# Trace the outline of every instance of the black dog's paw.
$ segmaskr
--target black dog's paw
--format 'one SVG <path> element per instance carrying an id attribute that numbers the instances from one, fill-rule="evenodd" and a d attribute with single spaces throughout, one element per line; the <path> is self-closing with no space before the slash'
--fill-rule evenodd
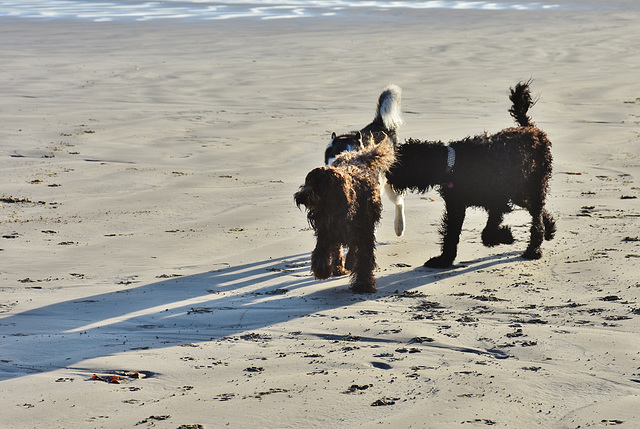
<path id="1" fill-rule="evenodd" d="M 522 255 L 523 258 L 531 260 L 536 260 L 541 258 L 542 256 L 542 252 L 540 249 L 536 249 L 532 250 L 531 249 L 527 249 Z"/>
<path id="2" fill-rule="evenodd" d="M 492 247 L 501 244 L 512 244 L 514 240 L 512 233 L 509 227 L 503 226 L 495 230 L 489 230 L 485 229 L 482 233 L 482 241 L 485 247 Z"/>
<path id="3" fill-rule="evenodd" d="M 453 259 L 445 257 L 441 255 L 442 256 L 435 257 L 430 259 L 426 262 L 425 262 L 424 266 L 430 268 L 447 268 L 451 266 L 453 262 Z"/>

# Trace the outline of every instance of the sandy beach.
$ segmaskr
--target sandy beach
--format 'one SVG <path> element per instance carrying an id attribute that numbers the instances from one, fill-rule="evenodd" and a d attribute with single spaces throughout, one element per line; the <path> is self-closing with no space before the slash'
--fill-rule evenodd
<path id="1" fill-rule="evenodd" d="M 434 9 L 374 11 L 365 9 L 329 19 L 114 22 L 2 19 L 0 33 L 0 428 L 311 428 L 344 427 L 445 428 L 453 427 L 560 428 L 639 427 L 640 421 L 640 31 L 638 10 L 502 11 Z M 393 206 L 387 203 L 377 232 L 378 292 L 367 296 L 351 294 L 347 276 L 317 282 L 308 271 L 315 236 L 292 198 L 308 171 L 321 164 L 331 133 L 359 129 L 372 120 L 378 95 L 391 82 L 403 88 L 400 137 L 446 141 L 510 126 L 508 88 L 530 77 L 537 102 L 530 115 L 553 142 L 554 170 L 547 207 L 559 224 L 555 240 L 543 243 L 544 258 L 533 262 L 520 258 L 528 239 L 530 216 L 521 209 L 506 216 L 517 242 L 487 249 L 479 239 L 487 213 L 468 209 L 455 266 L 445 270 L 426 269 L 422 263 L 439 252 L 438 226 L 444 206 L 436 192 L 407 195 L 407 230 L 402 238 L 393 233 Z"/>

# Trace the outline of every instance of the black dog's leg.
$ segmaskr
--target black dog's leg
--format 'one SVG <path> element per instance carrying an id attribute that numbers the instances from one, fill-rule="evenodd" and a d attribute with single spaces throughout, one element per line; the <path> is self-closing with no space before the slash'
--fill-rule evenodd
<path id="1" fill-rule="evenodd" d="M 443 235 L 442 252 L 440 256 L 429 259 L 424 265 L 431 268 L 445 268 L 451 266 L 457 254 L 457 248 L 461 231 L 465 216 L 466 207 L 463 205 L 446 202 L 446 210 L 441 229 L 441 234 Z"/>
<path id="2" fill-rule="evenodd" d="M 543 256 L 540 247 L 544 239 L 545 229 L 543 218 L 543 210 L 541 206 L 537 205 L 533 205 L 532 207 L 529 207 L 529 211 L 532 217 L 531 234 L 529 245 L 521 257 L 528 259 L 539 259 Z"/>
<path id="3" fill-rule="evenodd" d="M 504 213 L 508 210 L 492 208 L 487 210 L 489 217 L 486 226 L 482 232 L 482 241 L 485 246 L 490 247 L 502 244 L 513 244 L 514 239 L 510 229 L 508 226 L 500 226 L 503 220 Z"/>
<path id="4" fill-rule="evenodd" d="M 553 239 L 556 231 L 556 227 L 555 222 L 552 216 L 543 208 L 542 213 L 544 228 L 545 232 L 544 233 L 544 239 L 549 240 Z"/>
<path id="5" fill-rule="evenodd" d="M 351 282 L 351 288 L 354 293 L 371 293 L 376 292 L 376 280 L 373 272 L 376 266 L 375 261 L 375 232 L 373 228 L 369 231 L 362 231 L 357 233 L 353 244 L 349 245 L 350 252 L 355 251 L 352 257 L 353 264 Z"/>

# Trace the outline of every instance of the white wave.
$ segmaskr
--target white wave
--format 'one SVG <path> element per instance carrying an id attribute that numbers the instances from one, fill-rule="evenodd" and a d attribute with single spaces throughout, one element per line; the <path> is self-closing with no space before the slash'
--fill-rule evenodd
<path id="1" fill-rule="evenodd" d="M 130 0 L 95 1 L 69 0 L 34 0 L 0 1 L 0 17 L 40 19 L 83 19 L 97 21 L 126 20 L 146 21 L 164 19 L 182 19 L 203 20 L 245 18 L 274 19 L 316 17 L 329 17 L 364 9 L 378 10 L 403 9 L 414 9 L 507 10 L 560 10 L 568 8 L 554 3 L 536 2 L 519 3 L 510 1 L 413 0 L 395 1 L 371 0 L 360 1 L 356 0 L 222 0 L 218 1 L 202 0 L 171 0 L 142 2 Z"/>

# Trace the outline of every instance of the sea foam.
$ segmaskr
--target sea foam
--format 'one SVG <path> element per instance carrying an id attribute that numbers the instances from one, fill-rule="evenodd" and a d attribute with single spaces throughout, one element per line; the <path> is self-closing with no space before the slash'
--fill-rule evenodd
<path id="1" fill-rule="evenodd" d="M 42 19 L 77 19 L 98 21 L 134 20 L 139 21 L 162 20 L 214 20 L 240 18 L 277 19 L 315 17 L 330 17 L 364 9 L 381 11 L 395 9 L 464 9 L 487 10 L 560 10 L 566 7 L 549 2 L 475 1 L 455 1 L 433 0 L 428 1 L 410 0 L 399 1 L 357 0 L 238 0 L 220 0 L 216 1 L 196 0 L 134 1 L 120 0 L 108 1 L 54 0 L 17 0 L 12 1 L 0 1 L 0 17 L 7 18 Z"/>

